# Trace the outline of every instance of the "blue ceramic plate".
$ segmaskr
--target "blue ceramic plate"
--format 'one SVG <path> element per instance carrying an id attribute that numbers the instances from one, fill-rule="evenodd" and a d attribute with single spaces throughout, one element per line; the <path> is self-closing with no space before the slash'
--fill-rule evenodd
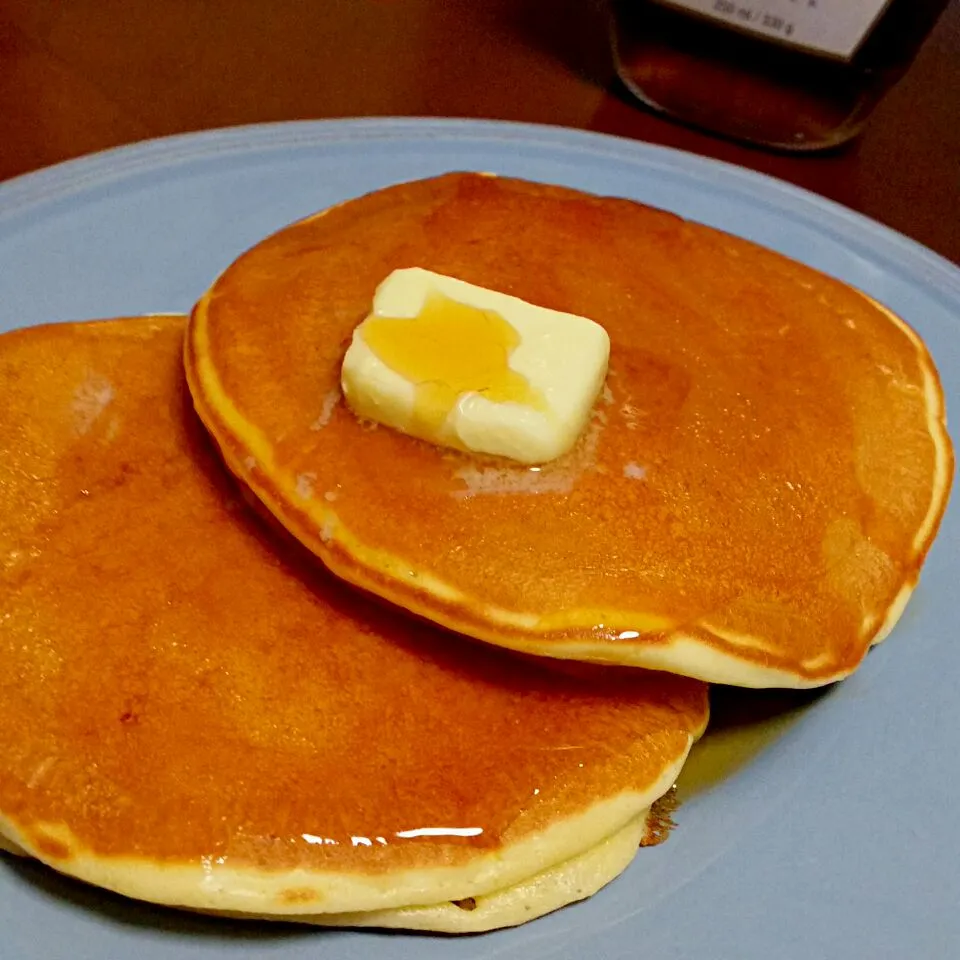
<path id="1" fill-rule="evenodd" d="M 642 850 L 626 874 L 593 899 L 513 931 L 460 939 L 332 931 L 196 918 L 122 900 L 57 876 L 43 868 L 0 857 L 0 956 L 12 960 L 175 960 L 240 957 L 412 960 L 486 958 L 765 960 L 951 958 L 960 955 L 960 694 L 960 610 L 960 504 L 949 511 L 912 603 L 890 640 L 872 653 L 855 677 L 816 697 L 722 693 L 717 706 L 717 727 L 690 761 L 674 832 L 663 846 Z M 0 185 L 0 330 L 48 321 L 185 310 L 239 252 L 281 225 L 336 202 L 388 184 L 456 169 L 491 171 L 631 197 L 750 238 L 852 283 L 893 308 L 922 334 L 939 365 L 951 412 L 960 411 L 960 271 L 915 243 L 830 202 L 762 176 L 679 152 L 575 131 L 484 122 L 377 120 L 291 124 L 235 129 L 156 141 L 72 162 Z"/>

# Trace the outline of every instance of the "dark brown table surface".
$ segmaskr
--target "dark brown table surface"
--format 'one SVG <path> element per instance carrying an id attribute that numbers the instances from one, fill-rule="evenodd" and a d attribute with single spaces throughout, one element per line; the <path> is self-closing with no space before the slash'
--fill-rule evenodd
<path id="1" fill-rule="evenodd" d="M 150 137 L 221 126 L 266 121 L 370 115 L 407 115 L 484 117 L 547 123 L 600 131 L 673 146 L 747 166 L 793 182 L 853 207 L 960 263 L 960 0 L 952 2 L 907 75 L 880 106 L 862 138 L 849 148 L 827 156 L 779 156 L 725 142 L 657 118 L 611 94 L 611 68 L 599 0 L 0 0 L 0 180 L 75 156 Z"/>

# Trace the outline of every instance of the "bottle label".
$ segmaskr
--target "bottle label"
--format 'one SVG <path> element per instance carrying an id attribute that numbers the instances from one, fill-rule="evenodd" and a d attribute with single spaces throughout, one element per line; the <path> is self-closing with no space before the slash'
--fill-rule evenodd
<path id="1" fill-rule="evenodd" d="M 746 32 L 763 35 L 789 44 L 846 59 L 851 57 L 889 4 L 889 0 L 658 0 L 664 5 L 688 10 Z"/>

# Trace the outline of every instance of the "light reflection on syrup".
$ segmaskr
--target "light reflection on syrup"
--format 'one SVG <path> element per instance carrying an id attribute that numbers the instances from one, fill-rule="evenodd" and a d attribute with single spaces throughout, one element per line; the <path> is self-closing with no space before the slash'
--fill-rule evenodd
<path id="1" fill-rule="evenodd" d="M 483 828 L 479 827 L 425 827 L 397 832 L 395 836 L 402 839 L 410 839 L 424 837 L 473 837 L 483 834 Z"/>
<path id="2" fill-rule="evenodd" d="M 461 827 L 433 826 L 398 831 L 393 834 L 396 839 L 405 840 L 428 838 L 471 838 L 481 836 L 484 832 L 484 828 L 475 826 Z M 356 847 L 386 846 L 389 841 L 383 836 L 370 837 L 361 835 L 352 835 L 349 840 L 349 845 Z M 309 844 L 319 846 L 341 846 L 341 841 L 333 838 L 311 833 L 302 833 L 301 838 Z M 539 793 L 538 788 L 534 793 Z"/>
<path id="3" fill-rule="evenodd" d="M 707 730 L 699 742 L 694 745 L 676 784 L 676 800 L 681 804 L 698 795 L 706 793 L 740 772 L 787 733 L 813 704 L 828 691 L 829 687 L 810 690 L 752 690 L 714 685 L 710 691 L 711 717 Z"/>
<path id="4" fill-rule="evenodd" d="M 381 836 L 377 836 L 373 839 L 363 836 L 351 836 L 351 842 L 352 846 L 357 847 L 361 846 L 370 847 L 374 846 L 374 842 L 381 846 L 387 846 L 387 840 Z"/>
<path id="5" fill-rule="evenodd" d="M 301 835 L 303 840 L 312 845 L 339 845 L 339 841 L 332 838 L 324 837 L 307 833 Z"/>

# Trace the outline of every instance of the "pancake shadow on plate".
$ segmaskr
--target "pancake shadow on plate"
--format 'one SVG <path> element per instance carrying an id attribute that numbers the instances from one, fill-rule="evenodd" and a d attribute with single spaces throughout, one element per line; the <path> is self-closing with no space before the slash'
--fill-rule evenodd
<path id="1" fill-rule="evenodd" d="M 676 784 L 676 801 L 678 805 L 704 794 L 741 773 L 800 722 L 808 711 L 827 698 L 836 684 L 810 689 L 750 689 L 716 685 L 710 691 L 711 717 L 708 727 L 702 738 L 693 748 Z"/>

